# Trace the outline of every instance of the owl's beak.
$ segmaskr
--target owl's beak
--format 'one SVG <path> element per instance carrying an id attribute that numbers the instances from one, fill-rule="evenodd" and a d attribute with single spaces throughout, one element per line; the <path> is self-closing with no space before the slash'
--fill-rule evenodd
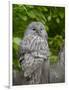
<path id="1" fill-rule="evenodd" d="M 36 31 L 38 33 L 39 33 L 37 28 Z"/>
<path id="2" fill-rule="evenodd" d="M 41 35 L 41 34 L 37 29 L 37 33 L 40 37 Z"/>

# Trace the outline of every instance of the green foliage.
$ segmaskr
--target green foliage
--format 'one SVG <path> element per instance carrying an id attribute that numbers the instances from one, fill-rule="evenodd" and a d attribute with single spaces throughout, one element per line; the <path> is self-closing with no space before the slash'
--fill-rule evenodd
<path id="1" fill-rule="evenodd" d="M 56 7 L 42 6 L 26 5 L 18 4 L 20 5 L 16 4 L 13 4 L 13 9 L 12 7 L 13 13 L 13 65 L 15 65 L 16 69 L 18 66 L 18 68 L 20 67 L 18 61 L 18 56 L 19 44 L 21 40 L 23 37 L 25 31 L 27 27 L 27 25 L 33 21 L 38 21 L 42 22 L 45 26 L 45 30 L 47 31 L 48 35 L 48 40 L 51 53 L 52 53 L 50 57 L 51 62 L 53 62 L 53 63 L 57 61 L 57 58 L 59 50 L 62 45 L 64 41 L 65 36 L 64 32 L 65 34 L 65 8 L 63 7 Z"/>
<path id="2" fill-rule="evenodd" d="M 18 69 L 16 70 L 20 70 L 21 69 L 20 65 L 18 61 L 18 58 L 19 46 L 21 39 L 14 37 L 13 40 L 13 68 Z"/>
<path id="3" fill-rule="evenodd" d="M 49 59 L 51 63 L 52 64 L 57 63 L 58 59 L 58 56 L 54 55 L 50 55 L 49 58 Z"/>

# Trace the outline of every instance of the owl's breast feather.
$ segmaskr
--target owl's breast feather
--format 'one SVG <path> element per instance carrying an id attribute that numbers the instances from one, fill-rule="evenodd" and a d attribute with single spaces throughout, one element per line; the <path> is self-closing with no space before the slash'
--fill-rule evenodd
<path id="1" fill-rule="evenodd" d="M 48 53 L 49 52 L 48 49 L 48 45 L 47 41 L 46 41 L 42 38 L 40 37 L 36 37 L 38 38 L 35 38 L 31 44 L 30 48 L 31 52 L 31 53 L 34 57 L 47 59 Z"/>
<path id="2" fill-rule="evenodd" d="M 30 35 L 26 36 L 23 40 L 22 45 L 22 47 L 25 52 L 25 53 L 29 53 L 29 51 L 32 55 L 32 56 L 36 57 L 45 58 L 46 60 L 48 53 L 48 45 L 47 41 L 37 35 Z"/>

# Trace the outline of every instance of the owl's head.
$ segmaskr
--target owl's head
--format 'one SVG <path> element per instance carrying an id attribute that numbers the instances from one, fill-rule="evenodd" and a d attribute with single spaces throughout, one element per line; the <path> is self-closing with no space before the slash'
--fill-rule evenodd
<path id="1" fill-rule="evenodd" d="M 25 35 L 32 34 L 36 34 L 42 37 L 46 37 L 47 39 L 47 33 L 46 33 L 44 25 L 40 22 L 33 22 L 31 23 L 30 23 L 26 31 Z"/>

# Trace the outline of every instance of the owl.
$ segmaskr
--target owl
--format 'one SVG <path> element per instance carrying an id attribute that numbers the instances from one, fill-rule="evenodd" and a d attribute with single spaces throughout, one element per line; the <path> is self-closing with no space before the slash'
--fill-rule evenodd
<path id="1" fill-rule="evenodd" d="M 20 64 L 22 68 L 22 70 L 24 73 L 24 77 L 27 81 L 27 84 L 38 84 L 45 80 L 42 80 L 42 79 L 44 76 L 41 74 L 43 74 L 43 70 L 44 70 L 43 68 L 44 66 L 48 66 L 49 63 L 48 62 L 49 50 L 47 38 L 48 38 L 47 33 L 45 30 L 45 29 L 44 25 L 40 22 L 33 22 L 29 24 L 27 28 L 25 33 L 24 34 L 23 40 L 22 40 L 20 44 L 19 59 Z M 50 69 L 47 67 L 46 67 L 46 69 Z M 48 80 L 44 81 L 47 82 L 48 82 Z M 48 74 L 48 73 L 49 72 L 45 73 Z M 46 76 L 48 76 L 47 74 Z M 42 76 L 43 76 L 42 78 L 41 76 Z"/>

